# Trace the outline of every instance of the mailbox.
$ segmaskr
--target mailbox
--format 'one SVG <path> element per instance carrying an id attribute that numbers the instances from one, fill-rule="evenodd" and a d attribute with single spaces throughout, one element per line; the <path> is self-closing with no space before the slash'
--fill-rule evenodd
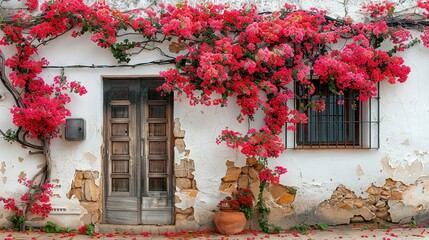
<path id="1" fill-rule="evenodd" d="M 85 124 L 85 120 L 82 118 L 68 118 L 67 120 L 66 118 L 65 135 L 65 140 L 70 141 L 80 141 L 85 140 L 86 134 Z"/>

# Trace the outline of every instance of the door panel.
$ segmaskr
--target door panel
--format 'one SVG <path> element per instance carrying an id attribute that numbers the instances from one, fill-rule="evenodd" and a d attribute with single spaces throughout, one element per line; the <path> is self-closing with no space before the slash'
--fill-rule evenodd
<path id="1" fill-rule="evenodd" d="M 172 146 L 171 142 L 172 128 L 172 101 L 170 97 L 160 95 L 156 89 L 163 81 L 146 79 L 124 80 L 115 80 L 105 79 L 105 122 L 106 136 L 105 187 L 105 215 L 104 219 L 106 223 L 123 224 L 169 224 L 173 223 L 172 186 Z"/>
<path id="2" fill-rule="evenodd" d="M 145 89 L 145 97 L 146 103 L 143 110 L 143 116 L 145 120 L 144 127 L 141 134 L 145 136 L 144 147 L 147 151 L 144 152 L 144 162 L 142 170 L 145 176 L 142 183 L 144 191 L 142 199 L 142 220 L 143 224 L 153 224 L 153 221 L 164 224 L 172 223 L 172 179 L 171 175 L 172 163 L 171 126 L 172 108 L 171 99 L 165 96 L 161 96 L 156 90 L 157 84 L 148 84 Z"/>
<path id="3" fill-rule="evenodd" d="M 137 191 L 137 186 L 135 186 L 137 175 L 136 169 L 138 156 L 137 155 L 138 150 L 135 146 L 135 141 L 137 137 L 137 128 L 136 119 L 138 115 L 136 105 L 139 94 L 137 82 L 105 81 L 105 112 L 106 148 L 104 202 L 105 210 L 105 214 L 104 218 L 106 223 L 127 224 L 138 224 L 139 214 Z"/>
<path id="4" fill-rule="evenodd" d="M 135 225 L 138 221 L 138 212 L 135 210 L 138 208 L 137 199 L 138 198 L 111 197 L 108 198 L 105 204 L 107 209 L 105 217 L 105 223 L 126 224 Z"/>

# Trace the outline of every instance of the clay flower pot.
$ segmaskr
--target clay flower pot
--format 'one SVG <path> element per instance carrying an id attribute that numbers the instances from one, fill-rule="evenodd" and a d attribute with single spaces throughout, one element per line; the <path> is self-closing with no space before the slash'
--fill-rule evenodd
<path id="1" fill-rule="evenodd" d="M 233 209 L 228 207 L 220 207 L 220 211 L 215 214 L 214 218 L 214 222 L 219 232 L 223 234 L 236 234 L 242 231 L 243 231 L 247 221 L 244 213 Z"/>

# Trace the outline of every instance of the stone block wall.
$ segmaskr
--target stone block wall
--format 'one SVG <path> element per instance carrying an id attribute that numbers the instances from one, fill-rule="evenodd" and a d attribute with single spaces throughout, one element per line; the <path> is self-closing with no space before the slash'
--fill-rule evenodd
<path id="1" fill-rule="evenodd" d="M 264 167 L 254 158 L 246 158 L 246 166 L 240 167 L 235 166 L 234 162 L 230 161 L 226 161 L 227 169 L 226 173 L 222 180 L 219 191 L 231 194 L 233 192 L 238 188 L 247 188 L 252 191 L 255 205 L 258 197 L 260 184 L 259 173 Z M 268 183 L 263 194 L 267 205 L 271 210 L 271 214 L 268 220 L 277 222 L 290 215 L 293 214 L 293 204 L 295 197 L 296 190 L 292 188 L 281 184 L 277 185 L 272 185 Z"/>
<path id="2" fill-rule="evenodd" d="M 87 213 L 83 216 L 81 220 L 86 224 L 92 223 L 93 224 L 97 224 L 101 222 L 101 194 L 100 187 L 95 183 L 99 178 L 99 171 L 86 171 L 76 170 L 75 174 L 75 178 L 72 183 L 69 191 L 66 196 L 70 199 L 74 195 L 79 200 L 81 205 L 87 210 Z"/>
<path id="3" fill-rule="evenodd" d="M 185 131 L 180 129 L 180 123 L 179 119 L 175 119 L 173 132 L 175 139 L 175 147 L 180 154 L 183 154 L 183 158 L 180 159 L 180 163 L 174 163 L 175 191 L 175 196 L 174 200 L 175 204 L 175 209 L 174 207 L 176 225 L 181 226 L 191 225 L 195 225 L 194 208 L 192 204 L 195 200 L 199 191 L 198 190 L 196 181 L 194 178 L 193 172 L 195 171 L 195 167 L 194 160 L 189 158 L 190 150 L 186 149 L 186 145 L 184 139 L 185 135 Z"/>
<path id="4" fill-rule="evenodd" d="M 193 173 L 195 171 L 194 160 L 186 158 L 180 161 L 180 164 L 175 164 L 174 172 L 175 176 L 176 195 L 175 199 L 175 203 L 179 203 L 182 201 L 179 196 L 186 197 L 191 199 L 195 199 L 197 197 L 198 191 L 195 179 Z M 175 209 L 175 215 L 176 221 L 194 221 L 194 211 L 193 207 L 188 206 L 183 209 L 176 206 Z"/>
<path id="5" fill-rule="evenodd" d="M 391 205 L 395 202 L 400 202 L 403 198 L 403 193 L 409 189 L 410 187 L 401 182 L 389 178 L 385 180 L 385 185 L 379 187 L 373 184 L 366 190 L 368 197 L 365 198 L 358 196 L 352 191 L 348 189 L 343 185 L 339 185 L 333 193 L 330 199 L 324 201 L 318 206 L 317 213 L 324 223 L 332 225 L 354 223 L 364 222 L 376 219 L 383 221 L 392 222 L 392 218 L 390 213 L 391 209 Z"/>

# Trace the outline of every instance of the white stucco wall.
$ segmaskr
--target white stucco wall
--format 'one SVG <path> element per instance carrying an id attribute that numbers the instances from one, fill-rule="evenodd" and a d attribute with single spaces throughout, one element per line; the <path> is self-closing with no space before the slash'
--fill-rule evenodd
<path id="1" fill-rule="evenodd" d="M 339 184 L 343 184 L 359 196 L 366 197 L 365 190 L 372 184 L 383 185 L 386 177 L 409 184 L 414 184 L 421 177 L 429 175 L 429 157 L 427 145 L 429 141 L 429 99 L 428 62 L 429 50 L 419 45 L 402 54 L 406 64 L 413 69 L 406 83 L 393 85 L 382 83 L 380 90 L 380 148 L 371 150 L 287 150 L 277 159 L 270 160 L 270 166 L 282 165 L 289 171 L 281 180 L 281 184 L 296 186 L 298 191 L 294 206 L 296 216 L 303 214 L 310 216 L 319 203 L 330 198 L 332 192 Z M 169 66 L 146 66 L 148 67 L 92 69 L 66 69 L 65 74 L 71 80 L 80 80 L 89 92 L 84 97 L 72 96 L 72 101 L 69 105 L 73 117 L 84 118 L 87 124 L 86 141 L 68 142 L 62 139 L 55 139 L 52 143 L 52 152 L 53 164 L 52 179 L 58 179 L 57 187 L 53 190 L 56 195 L 52 202 L 54 207 L 67 208 L 66 215 L 52 215 L 52 218 L 69 226 L 76 227 L 82 224 L 80 218 L 86 211 L 75 197 L 68 199 L 66 195 L 74 178 L 75 170 L 94 170 L 102 173 L 103 114 L 102 76 L 156 76 Z M 226 125 L 231 129 L 245 131 L 248 127 L 247 123 L 238 124 L 236 120 L 237 107 L 230 101 L 228 108 L 198 106 L 190 108 L 186 99 L 174 103 L 174 118 L 179 120 L 185 133 L 186 149 L 190 150 L 189 158 L 195 161 L 195 178 L 199 191 L 197 198 L 193 202 L 181 204 L 195 205 L 195 219 L 203 224 L 208 220 L 204 216 L 208 210 L 214 209 L 219 199 L 219 187 L 226 170 L 225 162 L 232 159 L 238 167 L 245 165 L 245 157 L 237 151 L 215 143 L 215 139 Z M 90 64 L 116 64 L 109 51 L 98 47 L 86 36 L 76 39 L 64 36 L 39 50 L 39 56 L 47 58 L 51 65 Z M 36 166 L 42 163 L 38 156 L 30 156 L 27 149 L 23 149 L 19 145 L 0 141 L 0 196 L 17 195 L 25 189 L 17 189 L 17 179 L 22 171 L 30 177 L 38 170 Z M 0 128 L 4 130 L 12 127 L 9 109 L 13 104 L 11 96 L 6 92 L 6 100 L 0 102 Z M 160 57 L 155 53 L 143 53 L 131 60 L 130 64 L 154 60 Z M 325 4 L 340 16 L 345 15 L 341 1 L 333 1 Z M 47 69 L 41 75 L 47 80 L 59 74 L 59 70 Z M 0 226 L 6 223 L 5 212 L 0 207 Z M 175 150 L 175 160 L 177 164 L 184 156 Z M 429 205 L 428 199 L 415 197 L 416 201 L 420 201 L 425 206 Z M 3 47 L 2 51 L 7 55 L 11 54 L 11 48 Z M 305 8 L 310 4 L 305 1 L 296 1 Z M 318 6 L 325 6 L 323 1 L 311 1 Z M 0 93 L 7 91 L 0 85 Z M 354 10 L 355 2 L 350 7 L 349 11 Z"/>

